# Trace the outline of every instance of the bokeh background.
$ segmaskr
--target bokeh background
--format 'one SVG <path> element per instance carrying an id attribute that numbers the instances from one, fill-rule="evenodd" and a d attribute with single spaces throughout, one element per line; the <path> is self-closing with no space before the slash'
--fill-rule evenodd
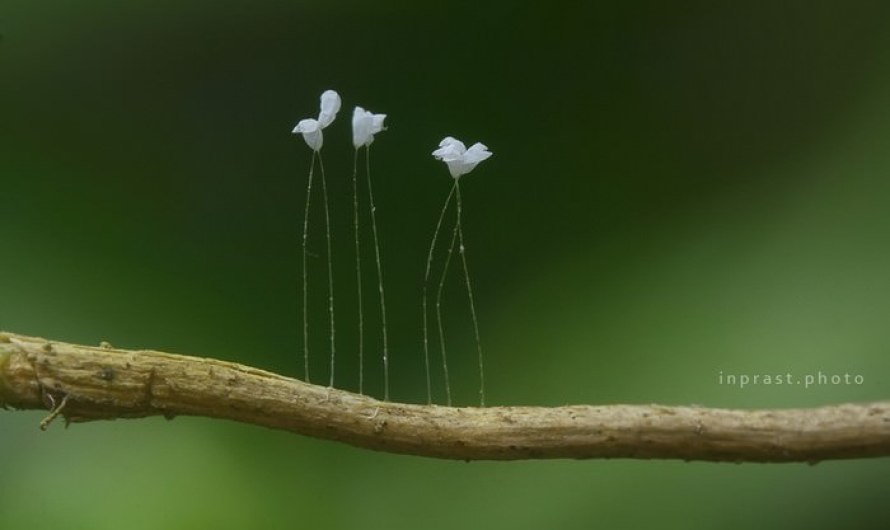
<path id="1" fill-rule="evenodd" d="M 736 407 L 806 406 L 890 398 L 890 4 L 883 2 L 628 2 L 87 1 L 3 1 L 0 10 L 0 329 L 59 340 L 215 356 L 301 377 L 299 242 L 310 150 L 289 132 L 298 119 L 316 115 L 321 91 L 335 87 L 345 102 L 323 148 L 332 201 L 338 326 L 338 387 L 356 389 L 357 375 L 350 203 L 352 156 L 349 121 L 354 104 L 390 115 L 371 152 L 390 317 L 392 398 L 410 402 L 425 401 L 419 294 L 429 238 L 450 184 L 447 170 L 429 154 L 444 135 L 485 142 L 496 154 L 463 180 L 466 237 L 485 352 L 489 404 L 657 403 Z M 382 454 L 232 423 L 193 418 L 122 421 L 37 431 L 40 412 L 0 415 L 0 528 L 620 528 L 886 528 L 890 510 L 886 500 L 888 459 L 799 465 L 746 465 L 640 461 L 454 462 Z M 446 305 L 455 401 L 472 406 L 478 385 L 471 331 L 457 275 Z M 327 379 L 322 231 L 313 231 L 313 375 Z M 720 374 L 861 375 L 861 385 L 720 385 Z M 375 358 L 366 366 L 368 392 L 380 396 L 383 372 Z M 377 341 L 372 276 L 367 276 L 369 341 Z M 436 401 L 444 400 L 440 372 L 434 372 Z"/>

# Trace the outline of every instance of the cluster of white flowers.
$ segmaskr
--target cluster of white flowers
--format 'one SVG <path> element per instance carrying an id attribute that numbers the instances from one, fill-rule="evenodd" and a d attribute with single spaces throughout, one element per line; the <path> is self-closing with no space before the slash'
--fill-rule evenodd
<path id="1" fill-rule="evenodd" d="M 341 98 L 335 90 L 327 90 L 321 94 L 320 103 L 320 111 L 317 119 L 309 118 L 300 120 L 291 132 L 294 134 L 301 133 L 307 145 L 314 151 L 319 151 L 323 145 L 323 130 L 333 122 L 341 107 Z M 371 145 L 375 134 L 386 129 L 383 124 L 386 114 L 374 114 L 358 106 L 354 109 L 352 122 L 353 128 L 353 143 L 356 148 Z"/>
<path id="2" fill-rule="evenodd" d="M 450 244 L 447 250 L 436 296 L 436 319 L 444 374 L 447 405 L 451 405 L 451 397 L 441 313 L 441 298 L 451 256 L 456 247 L 459 251 L 465 279 L 479 358 L 480 386 L 480 404 L 484 405 L 484 383 L 481 346 L 466 257 L 461 218 L 461 197 L 459 183 L 460 177 L 470 172 L 481 162 L 492 156 L 487 146 L 478 142 L 468 148 L 459 140 L 447 135 L 432 153 L 434 158 L 445 163 L 454 181 L 452 189 L 447 197 L 434 233 L 428 257 L 423 287 L 423 328 L 428 400 L 432 402 L 428 341 L 427 300 L 433 254 L 445 214 L 453 198 L 456 205 L 454 226 Z M 341 98 L 335 90 L 326 90 L 321 95 L 319 117 L 300 120 L 291 132 L 301 135 L 313 153 L 309 174 L 303 236 L 303 305 L 304 359 L 307 382 L 309 378 L 308 345 L 308 322 L 306 314 L 307 274 L 306 270 L 308 215 L 313 172 L 317 157 L 321 173 L 321 181 L 324 198 L 328 248 L 328 261 L 331 361 L 330 386 L 334 384 L 335 337 L 334 331 L 333 281 L 331 261 L 331 241 L 327 191 L 320 151 L 323 145 L 323 130 L 332 124 L 341 107 Z M 358 304 L 359 340 L 359 391 L 362 392 L 363 319 L 360 257 L 357 173 L 357 161 L 360 148 L 365 147 L 367 152 L 376 134 L 385 130 L 386 114 L 376 114 L 356 105 L 352 118 L 352 133 L 356 164 L 353 171 L 353 198 Z M 369 208 L 372 222 L 381 308 L 384 375 L 384 400 L 389 397 L 386 317 L 382 274 L 370 174 L 370 161 L 367 165 Z"/>
<path id="3" fill-rule="evenodd" d="M 446 163 L 452 177 L 457 178 L 472 171 L 477 164 L 493 155 L 484 144 L 477 142 L 468 149 L 463 142 L 448 135 L 439 144 L 439 148 L 431 153 L 435 158 Z M 341 107 L 341 98 L 335 90 L 327 90 L 322 93 L 320 100 L 320 110 L 318 118 L 308 118 L 300 120 L 291 132 L 295 134 L 300 133 L 309 147 L 315 151 L 319 151 L 323 144 L 323 130 L 333 122 Z M 375 114 L 359 106 L 355 106 L 352 120 L 353 144 L 356 149 L 369 146 L 374 140 L 374 135 L 386 129 L 384 125 L 386 114 Z"/>

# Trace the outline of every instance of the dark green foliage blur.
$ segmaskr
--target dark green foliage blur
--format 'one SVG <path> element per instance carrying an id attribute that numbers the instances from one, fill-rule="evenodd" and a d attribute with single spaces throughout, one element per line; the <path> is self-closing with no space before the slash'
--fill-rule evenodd
<path id="1" fill-rule="evenodd" d="M 356 331 L 351 204 L 352 149 L 349 121 L 355 104 L 389 116 L 371 151 L 390 323 L 392 399 L 425 402 L 419 293 L 430 236 L 452 180 L 430 153 L 445 135 L 486 143 L 495 154 L 462 180 L 465 231 L 486 360 L 488 404 L 658 403 L 734 407 L 793 407 L 890 398 L 890 4 L 883 2 L 672 2 L 142 1 L 6 1 L 0 8 L 0 329 L 67 341 L 164 350 L 231 360 L 301 377 L 300 236 L 310 150 L 291 130 L 299 119 L 317 115 L 319 93 L 333 87 L 344 97 L 342 113 L 325 134 L 324 158 L 332 201 L 338 335 L 337 387 L 357 389 Z M 888 459 L 801 465 L 746 465 L 635 461 L 454 463 L 376 453 L 247 426 L 202 419 L 122 421 L 37 431 L 38 413 L 0 413 L 0 528 L 511 528 L 885 528 L 890 515 L 885 498 Z M 455 402 L 473 406 L 478 384 L 472 334 L 459 275 L 446 288 L 446 322 Z M 321 202 L 314 203 L 311 271 L 312 381 L 328 381 Z M 368 332 L 366 390 L 382 394 L 371 246 L 364 246 Z M 763 384 L 762 376 L 791 373 L 792 384 Z M 433 372 L 435 401 L 444 402 L 441 371 Z M 757 385 L 727 384 L 742 375 L 762 377 Z M 856 377 L 858 382 L 834 384 L 833 375 Z M 810 375 L 825 384 L 795 384 Z"/>

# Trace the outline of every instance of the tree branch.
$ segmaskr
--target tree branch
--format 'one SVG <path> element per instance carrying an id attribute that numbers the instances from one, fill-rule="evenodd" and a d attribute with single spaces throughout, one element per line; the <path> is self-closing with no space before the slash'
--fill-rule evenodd
<path id="1" fill-rule="evenodd" d="M 235 363 L 143 350 L 120 350 L 105 344 L 95 348 L 6 333 L 0 336 L 0 407 L 50 410 L 41 428 L 60 415 L 70 422 L 126 418 L 185 415 L 229 419 L 381 451 L 450 459 L 625 458 L 753 462 L 815 462 L 820 460 L 890 456 L 890 402 L 840 405 L 809 409 L 763 410 L 735 410 L 647 405 L 458 408 L 386 402 L 340 390 L 321 387 Z"/>

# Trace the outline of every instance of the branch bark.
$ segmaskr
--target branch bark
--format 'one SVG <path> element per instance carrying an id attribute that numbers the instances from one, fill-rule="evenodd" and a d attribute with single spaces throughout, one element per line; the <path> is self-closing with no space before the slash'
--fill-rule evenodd
<path id="1" fill-rule="evenodd" d="M 890 402 L 847 404 L 809 409 L 761 410 L 736 410 L 650 405 L 461 408 L 382 402 L 366 396 L 315 385 L 236 363 L 143 350 L 120 350 L 106 344 L 96 347 L 63 343 L 9 333 L 0 333 L 0 408 L 50 410 L 40 427 L 44 428 L 58 415 L 68 422 L 183 415 L 228 419 L 386 452 L 465 460 L 508 460 L 554 458 L 623 458 L 753 462 L 816 462 L 821 460 L 890 456 Z"/>

